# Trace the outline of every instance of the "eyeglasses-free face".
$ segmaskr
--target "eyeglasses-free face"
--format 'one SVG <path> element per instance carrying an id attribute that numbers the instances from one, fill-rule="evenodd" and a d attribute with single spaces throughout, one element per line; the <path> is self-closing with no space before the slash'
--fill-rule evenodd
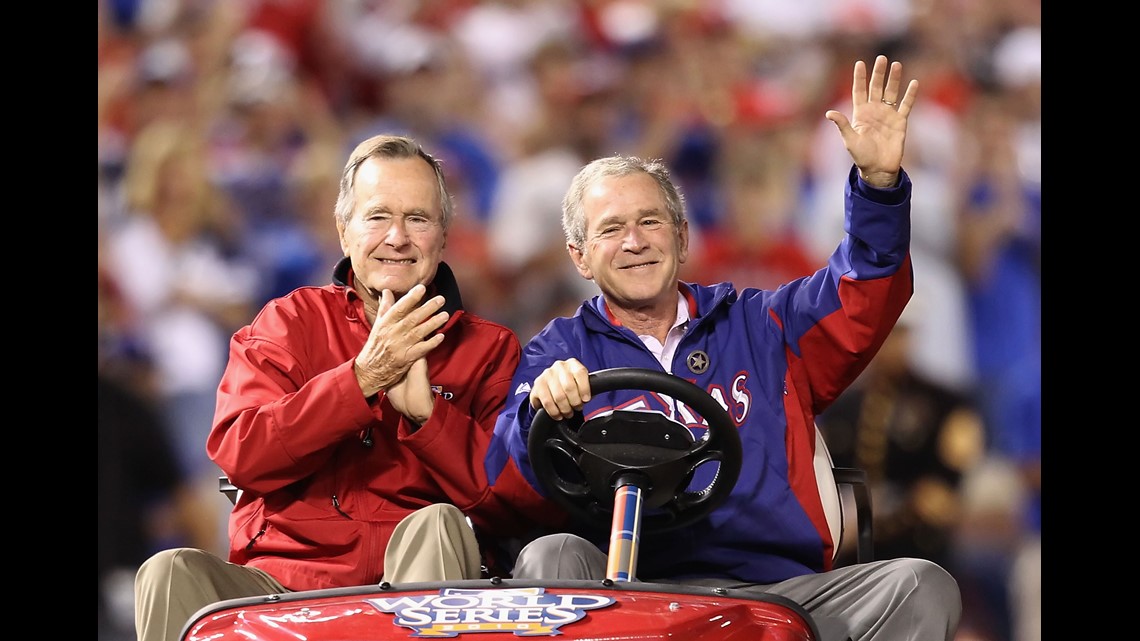
<path id="1" fill-rule="evenodd" d="M 648 174 L 636 173 L 624 176 L 612 176 L 601 179 L 588 189 L 582 201 L 586 225 L 585 248 L 569 247 L 570 254 L 581 276 L 594 281 L 606 296 L 610 305 L 634 309 L 652 305 L 675 305 L 677 275 L 688 254 L 688 231 L 687 220 L 676 226 L 668 213 L 658 185 Z"/>

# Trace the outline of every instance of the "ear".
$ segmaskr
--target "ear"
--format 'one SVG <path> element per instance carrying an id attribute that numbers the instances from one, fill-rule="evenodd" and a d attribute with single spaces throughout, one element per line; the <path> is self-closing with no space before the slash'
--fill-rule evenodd
<path id="1" fill-rule="evenodd" d="M 584 258 L 584 254 L 573 244 L 567 243 L 567 251 L 579 274 L 587 280 L 593 280 L 592 273 Z"/>
<path id="2" fill-rule="evenodd" d="M 344 256 L 348 256 L 350 255 L 348 243 L 345 236 L 345 226 L 338 216 L 336 219 L 336 227 L 338 234 L 339 242 Z"/>
<path id="3" fill-rule="evenodd" d="M 678 235 L 678 263 L 682 264 L 686 262 L 688 256 L 689 238 L 688 220 L 683 220 L 679 228 Z"/>

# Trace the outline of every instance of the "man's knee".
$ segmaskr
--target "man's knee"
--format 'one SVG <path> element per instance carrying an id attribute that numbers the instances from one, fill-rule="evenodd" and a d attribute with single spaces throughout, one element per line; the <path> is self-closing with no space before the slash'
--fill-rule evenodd
<path id="1" fill-rule="evenodd" d="M 580 537 L 569 534 L 562 533 L 543 536 L 531 541 L 520 551 L 513 574 L 514 578 L 567 579 L 595 579 L 604 577 L 606 557 L 595 545 Z"/>
<path id="2" fill-rule="evenodd" d="M 160 551 L 148 558 L 140 567 L 136 575 L 136 584 L 153 583 L 159 581 L 169 583 L 170 577 L 181 575 L 192 576 L 198 576 L 205 572 L 206 568 L 216 565 L 216 557 L 205 551 L 193 548 L 174 548 Z"/>
<path id="3" fill-rule="evenodd" d="M 961 612 L 961 599 L 959 587 L 952 575 L 939 565 L 928 560 L 913 558 L 905 558 L 892 561 L 894 574 L 905 577 L 906 582 L 911 584 L 909 588 L 910 599 L 914 600 L 921 607 L 929 607 L 934 611 L 943 611 L 950 621 L 957 622 Z"/>
<path id="4" fill-rule="evenodd" d="M 219 599 L 214 581 L 218 578 L 219 567 L 226 563 L 208 552 L 192 548 L 175 548 L 160 551 L 143 562 L 136 574 L 135 585 L 135 621 L 139 639 L 146 641 L 173 638 L 192 614 L 202 607 Z"/>
<path id="5" fill-rule="evenodd" d="M 556 557 L 568 553 L 573 553 L 585 549 L 594 550 L 596 546 L 581 538 L 570 534 L 560 533 L 540 537 L 527 544 L 521 552 L 530 555 L 536 555 L 546 558 Z"/>
<path id="6" fill-rule="evenodd" d="M 436 503 L 420 509 L 415 512 L 413 517 L 440 524 L 451 523 L 458 523 L 467 524 L 465 515 L 454 505 L 443 503 Z"/>
<path id="7" fill-rule="evenodd" d="M 477 546 L 475 534 L 464 513 L 454 505 L 443 503 L 437 503 L 419 509 L 404 518 L 397 525 L 390 545 L 403 545 L 402 540 L 415 541 L 416 547 L 424 543 L 423 537 L 431 533 L 443 533 L 448 539 L 461 538 L 467 546 Z"/>
<path id="8" fill-rule="evenodd" d="M 480 545 L 474 531 L 461 510 L 451 504 L 433 504 L 419 509 L 405 517 L 397 525 L 385 549 L 383 577 L 387 581 L 396 583 L 479 578 L 481 571 Z"/>

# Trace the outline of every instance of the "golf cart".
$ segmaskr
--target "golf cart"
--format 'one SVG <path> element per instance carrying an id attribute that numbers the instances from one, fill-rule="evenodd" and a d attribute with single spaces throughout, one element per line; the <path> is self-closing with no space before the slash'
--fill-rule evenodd
<path id="1" fill-rule="evenodd" d="M 581 413 L 559 422 L 540 410 L 532 423 L 527 447 L 534 469 L 547 493 L 579 521 L 610 531 L 607 574 L 605 580 L 526 580 L 497 577 L 474 580 L 375 585 L 305 591 L 227 600 L 203 608 L 183 627 L 182 641 L 384 641 L 401 639 L 466 637 L 475 641 L 495 641 L 521 637 L 558 636 L 568 640 L 621 641 L 664 639 L 735 641 L 818 641 L 818 629 L 808 613 L 798 604 L 779 596 L 726 588 L 646 582 L 636 579 L 637 557 L 642 533 L 657 535 L 701 520 L 727 498 L 741 470 L 741 445 L 733 420 L 715 399 L 691 382 L 661 371 L 636 368 L 614 368 L 589 374 L 594 394 L 619 390 L 643 390 L 665 395 L 692 409 L 709 424 L 704 436 L 697 440 L 686 427 L 656 412 L 616 411 L 584 421 Z M 834 467 L 817 428 L 815 460 L 821 495 L 835 545 L 836 565 L 871 560 L 870 501 L 862 471 Z M 707 465 L 716 466 L 712 481 L 704 488 L 690 488 L 695 469 Z M 238 490 L 223 477 L 221 490 L 235 499 Z"/>

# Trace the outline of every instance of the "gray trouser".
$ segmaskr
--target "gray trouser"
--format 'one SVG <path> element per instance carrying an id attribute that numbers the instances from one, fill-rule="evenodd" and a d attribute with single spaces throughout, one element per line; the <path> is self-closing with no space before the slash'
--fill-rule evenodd
<path id="1" fill-rule="evenodd" d="M 270 575 L 258 569 L 230 563 L 208 552 L 192 548 L 176 548 L 158 552 L 142 564 L 135 578 L 135 624 L 139 641 L 177 641 L 182 628 L 193 615 L 205 606 L 227 599 L 291 592 Z M 384 580 L 394 583 L 472 579 L 481 577 L 481 562 L 478 543 L 463 514 L 454 505 L 436 504 L 419 510 L 404 518 L 397 526 L 385 551 Z"/>
<path id="2" fill-rule="evenodd" d="M 660 580 L 656 582 L 739 588 L 783 596 L 803 606 L 815 622 L 823 641 L 951 641 L 955 635 L 961 611 L 960 593 L 956 581 L 943 568 L 927 560 L 906 558 L 877 561 L 848 566 L 817 574 L 804 575 L 773 584 L 763 585 L 720 579 L 694 579 Z M 522 579 L 563 579 L 600 580 L 606 577 L 607 556 L 594 545 L 582 538 L 568 534 L 556 534 L 539 538 L 524 547 L 516 563 L 512 577 Z"/>

